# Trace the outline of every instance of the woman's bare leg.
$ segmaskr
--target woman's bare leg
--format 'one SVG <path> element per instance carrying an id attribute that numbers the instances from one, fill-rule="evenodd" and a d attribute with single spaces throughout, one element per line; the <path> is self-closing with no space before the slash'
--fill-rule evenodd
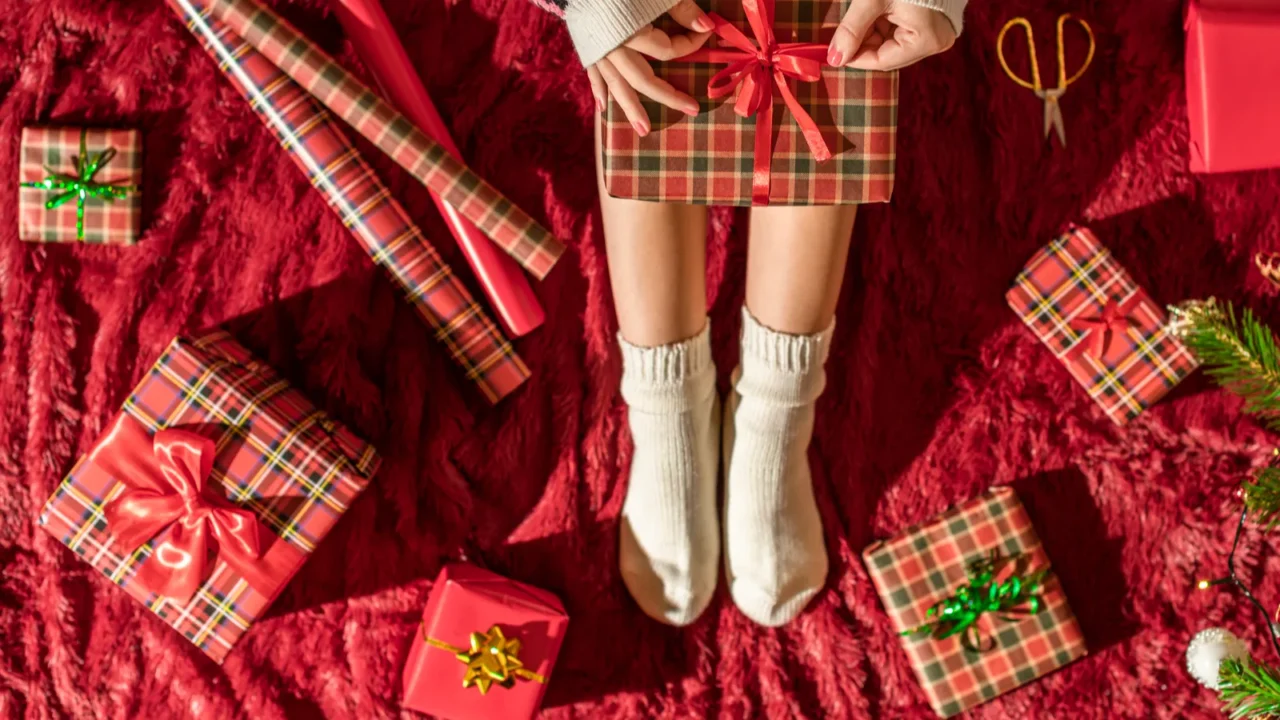
<path id="1" fill-rule="evenodd" d="M 633 344 L 649 347 L 674 343 L 695 336 L 706 325 L 706 251 L 707 215 L 705 206 L 681 205 L 620 199 L 609 196 L 598 168 L 597 175 L 610 277 L 621 336 Z M 597 169 L 601 160 L 597 150 Z"/>
<path id="2" fill-rule="evenodd" d="M 810 207 L 770 207 L 753 209 L 751 216 L 746 295 L 746 308 L 761 324 L 781 333 L 802 335 L 820 332 L 831 325 L 843 280 L 857 205 Z"/>
<path id="3" fill-rule="evenodd" d="M 597 137 L 597 173 L 611 282 L 620 329 L 619 339 L 624 365 L 621 387 L 634 445 L 629 484 L 621 516 L 619 565 L 625 583 L 638 605 L 650 616 L 670 624 L 685 625 L 698 618 L 712 598 L 719 572 L 719 523 L 715 504 L 719 451 L 719 413 L 706 312 L 705 262 L 706 210 L 702 207 L 621 200 L 609 196 L 601 178 Z"/>
<path id="4" fill-rule="evenodd" d="M 834 323 L 835 309 L 845 271 L 856 206 L 752 209 L 746 299 L 743 320 L 741 365 L 734 375 L 734 387 L 725 421 L 726 488 L 725 493 L 725 558 L 732 597 L 744 613 L 761 624 L 777 626 L 796 616 L 824 584 L 828 563 L 806 455 L 814 424 L 814 405 L 825 385 L 824 367 Z"/>

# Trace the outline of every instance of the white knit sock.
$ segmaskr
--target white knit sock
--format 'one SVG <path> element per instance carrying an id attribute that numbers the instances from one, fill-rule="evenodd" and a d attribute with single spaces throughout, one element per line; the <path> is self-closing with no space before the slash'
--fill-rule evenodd
<path id="1" fill-rule="evenodd" d="M 621 392 L 626 402 L 634 446 L 629 485 L 621 517 L 620 568 L 625 584 L 642 610 L 655 619 L 674 625 L 686 625 L 694 621 L 710 603 L 718 577 L 719 532 L 716 503 L 720 411 L 710 347 L 708 326 L 692 339 L 675 344 L 648 348 L 631 345 L 619 337 L 624 364 Z"/>
<path id="2" fill-rule="evenodd" d="M 733 379 L 734 391 L 726 404 L 724 443 L 726 474 L 724 525 L 726 570 L 733 600 L 748 617 L 765 626 L 779 626 L 796 616 L 824 584 L 828 566 L 820 518 L 813 493 L 807 454 L 814 424 L 814 403 L 825 387 L 825 362 L 834 324 L 819 334 L 804 336 L 781 334 L 762 326 L 744 308 L 741 363 Z"/>

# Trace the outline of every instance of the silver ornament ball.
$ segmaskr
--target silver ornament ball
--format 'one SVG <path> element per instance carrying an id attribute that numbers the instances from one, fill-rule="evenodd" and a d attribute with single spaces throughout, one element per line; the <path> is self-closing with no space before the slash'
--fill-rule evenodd
<path id="1" fill-rule="evenodd" d="M 1248 649 L 1244 642 L 1228 630 L 1220 628 L 1208 628 L 1197 633 L 1188 646 L 1186 653 L 1187 671 L 1201 684 L 1212 690 L 1217 690 L 1219 682 L 1219 667 L 1223 659 L 1245 660 L 1248 655 Z"/>

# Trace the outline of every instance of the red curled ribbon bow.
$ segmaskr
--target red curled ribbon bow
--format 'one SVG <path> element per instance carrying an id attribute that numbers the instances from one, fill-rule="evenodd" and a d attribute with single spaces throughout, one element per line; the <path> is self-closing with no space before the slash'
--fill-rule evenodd
<path id="1" fill-rule="evenodd" d="M 788 84 L 788 77 L 809 83 L 819 80 L 827 46 L 819 43 L 776 43 L 773 32 L 773 0 L 742 0 L 742 6 L 755 38 L 755 43 L 729 22 L 713 13 L 707 13 L 715 24 L 714 32 L 723 44 L 733 48 L 701 49 L 675 60 L 681 62 L 704 62 L 729 65 L 712 77 L 707 85 L 710 99 L 724 98 L 737 90 L 738 94 L 734 104 L 735 114 L 745 118 L 755 115 L 756 121 L 752 186 L 752 205 L 768 205 L 771 180 L 771 168 L 774 92 L 778 94 L 792 114 L 816 160 L 825 161 L 831 157 L 831 153 L 816 123 L 799 103 Z"/>
<path id="2" fill-rule="evenodd" d="M 206 485 L 215 455 L 215 442 L 205 437 L 182 429 L 163 429 L 150 439 L 138 422 L 124 416 L 94 455 L 108 453 L 111 466 L 126 489 L 102 508 L 111 533 L 131 553 L 152 539 L 158 539 L 150 556 L 138 568 L 139 580 L 154 591 L 184 604 L 189 602 L 206 579 L 208 559 L 212 549 L 239 573 L 262 582 L 262 571 L 257 568 L 262 549 L 258 519 L 251 511 L 235 506 Z"/>
<path id="3" fill-rule="evenodd" d="M 1110 298 L 1103 307 L 1099 315 L 1092 317 L 1077 317 L 1070 322 L 1071 328 L 1083 336 L 1076 346 L 1076 352 L 1086 351 L 1099 360 L 1105 356 L 1114 335 L 1123 334 L 1131 327 L 1136 326 L 1136 321 L 1130 317 L 1141 301 L 1141 293 L 1132 295 L 1129 300 L 1122 303 Z"/>

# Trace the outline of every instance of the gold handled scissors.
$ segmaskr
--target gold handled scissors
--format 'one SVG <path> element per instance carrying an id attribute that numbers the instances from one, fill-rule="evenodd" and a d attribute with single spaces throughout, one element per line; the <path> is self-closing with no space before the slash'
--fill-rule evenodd
<path id="1" fill-rule="evenodd" d="M 1066 135 L 1063 117 L 1059 102 L 1067 87 L 1079 79 L 1092 62 L 1096 47 L 1093 31 L 1086 21 L 1064 12 L 1057 20 L 1056 33 L 1057 37 L 1058 83 L 1056 88 L 1047 88 L 1042 85 L 1039 70 L 1032 26 L 1025 17 L 1015 17 L 1004 25 L 997 38 L 997 49 L 999 61 L 1006 74 L 1017 84 L 1033 91 L 1044 102 L 1044 137 L 1048 139 L 1051 126 L 1055 131 L 1062 145 L 1066 147 Z M 1028 81 L 1014 73 L 1005 59 L 1004 44 L 1006 33 L 1015 26 L 1021 26 L 1025 31 L 1028 44 L 1032 80 Z M 1084 29 L 1089 41 L 1087 54 L 1083 63 L 1073 75 L 1067 77 L 1065 51 L 1063 37 L 1065 24 L 1068 19 L 1074 20 Z"/>

